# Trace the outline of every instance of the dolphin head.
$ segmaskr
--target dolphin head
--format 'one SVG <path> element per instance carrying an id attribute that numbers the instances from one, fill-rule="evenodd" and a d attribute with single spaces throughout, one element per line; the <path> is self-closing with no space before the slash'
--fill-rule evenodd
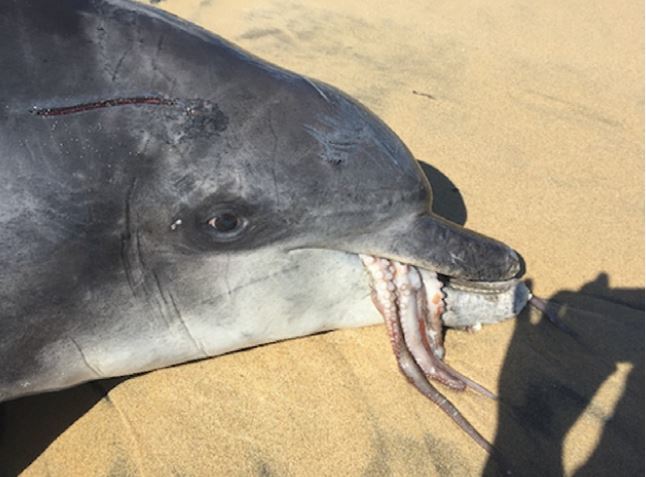
<path id="1" fill-rule="evenodd" d="M 5 185 L 0 194 L 2 284 L 0 363 L 16 363 L 10 367 L 0 365 L 0 399 L 67 386 L 101 377 L 130 374 L 269 342 L 336 328 L 376 323 L 381 319 L 371 301 L 370 283 L 377 275 L 367 273 L 360 256 L 370 256 L 415 268 L 429 288 L 441 277 L 446 306 L 442 318 L 449 327 L 494 322 L 513 314 L 529 297 L 517 281 L 522 269 L 518 254 L 504 244 L 449 223 L 431 212 L 431 189 L 413 156 L 396 135 L 366 108 L 334 88 L 267 64 L 197 27 L 158 10 L 120 0 L 97 2 L 62 1 L 55 11 L 61 21 L 50 22 L 51 6 L 44 0 L 10 3 L 0 19 L 3 57 L 0 90 L 6 92 L 0 114 L 0 177 Z"/>
<path id="2" fill-rule="evenodd" d="M 444 278 L 447 299 L 444 324 L 461 327 L 497 321 L 511 316 L 525 305 L 528 295 L 517 279 L 522 266 L 518 253 L 502 243 L 453 224 L 432 213 L 432 191 L 415 158 L 396 135 L 370 111 L 333 87 L 265 65 L 257 70 L 227 89 L 228 96 L 212 95 L 208 102 L 191 100 L 162 112 L 166 117 L 150 144 L 155 143 L 156 173 L 147 175 L 149 183 L 134 195 L 140 230 L 145 230 L 139 250 L 173 296 L 177 306 L 207 356 L 250 345 L 338 327 L 370 323 L 379 319 L 369 304 L 368 278 L 359 259 L 360 254 L 380 257 L 411 265 Z M 218 131 L 193 126 L 218 122 L 222 124 Z M 247 97 L 244 106 L 231 98 Z"/>

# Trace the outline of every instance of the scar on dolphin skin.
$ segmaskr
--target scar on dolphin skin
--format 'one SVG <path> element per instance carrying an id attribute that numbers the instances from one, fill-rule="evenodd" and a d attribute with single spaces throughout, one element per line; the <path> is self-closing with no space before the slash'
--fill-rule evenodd
<path id="1" fill-rule="evenodd" d="M 70 106 L 44 108 L 40 108 L 36 106 L 33 107 L 31 112 L 39 116 L 55 116 L 79 113 L 97 109 L 105 108 L 128 105 L 148 105 L 173 106 L 178 105 L 179 101 L 175 99 L 171 99 L 167 98 L 150 96 L 135 97 L 116 98 L 86 103 L 82 103 Z"/>

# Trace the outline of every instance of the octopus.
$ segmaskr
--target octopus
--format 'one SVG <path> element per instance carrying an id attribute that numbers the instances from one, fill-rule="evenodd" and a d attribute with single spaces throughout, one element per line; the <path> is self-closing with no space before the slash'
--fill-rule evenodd
<path id="1" fill-rule="evenodd" d="M 528 303 L 539 309 L 559 328 L 568 331 L 550 310 L 545 301 L 531 294 L 525 284 L 516 279 L 505 282 L 491 283 L 477 282 L 478 294 L 473 284 L 466 289 L 464 284 L 445 277 L 441 280 L 437 273 L 419 269 L 411 265 L 384 258 L 367 255 L 359 256 L 369 275 L 372 301 L 384 320 L 390 342 L 400 371 L 419 392 L 435 404 L 445 413 L 482 448 L 502 461 L 500 454 L 431 382 L 436 381 L 452 390 L 461 391 L 468 389 L 494 400 L 498 397 L 483 386 L 458 372 L 444 361 L 443 325 L 457 326 L 476 331 L 482 323 L 474 319 L 469 324 L 459 321 L 458 316 L 465 316 L 464 310 L 473 310 L 487 302 L 484 312 L 488 314 L 490 322 L 500 321 L 502 317 L 517 313 Z M 448 309 L 452 305 L 462 308 L 457 312 Z"/>

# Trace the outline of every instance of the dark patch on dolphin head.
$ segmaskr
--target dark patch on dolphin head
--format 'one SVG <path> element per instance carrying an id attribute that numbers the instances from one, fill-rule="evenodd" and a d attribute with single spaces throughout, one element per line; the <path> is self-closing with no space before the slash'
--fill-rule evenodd
<path id="1" fill-rule="evenodd" d="M 188 120 L 185 128 L 185 132 L 187 139 L 192 139 L 198 136 L 207 136 L 211 137 L 226 130 L 229 122 L 228 118 L 220 109 L 217 104 L 211 101 L 201 99 L 187 102 L 185 106 L 185 113 Z"/>

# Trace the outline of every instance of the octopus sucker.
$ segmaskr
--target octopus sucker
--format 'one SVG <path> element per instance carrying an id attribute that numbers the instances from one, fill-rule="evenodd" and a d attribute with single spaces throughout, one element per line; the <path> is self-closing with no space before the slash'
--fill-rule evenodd
<path id="1" fill-rule="evenodd" d="M 427 270 L 422 274 L 415 266 L 388 259 L 364 255 L 359 255 L 370 277 L 373 302 L 381 314 L 385 322 L 389 337 L 400 371 L 417 390 L 437 405 L 479 445 L 489 453 L 494 453 L 493 447 L 473 426 L 450 401 L 431 384 L 431 380 L 438 381 L 451 389 L 462 391 L 469 388 L 487 397 L 495 399 L 495 395 L 484 387 L 453 369 L 443 361 L 444 353 L 442 337 L 442 314 L 445 308 L 446 295 L 443 291 L 444 285 L 436 273 Z"/>

